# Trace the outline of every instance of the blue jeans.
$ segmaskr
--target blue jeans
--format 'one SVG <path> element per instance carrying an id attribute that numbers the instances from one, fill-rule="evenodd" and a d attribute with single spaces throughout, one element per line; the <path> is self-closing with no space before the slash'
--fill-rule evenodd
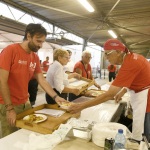
<path id="1" fill-rule="evenodd" d="M 150 141 L 150 112 L 149 112 L 145 114 L 145 118 L 144 127 L 144 134 L 146 137 L 149 143 Z"/>

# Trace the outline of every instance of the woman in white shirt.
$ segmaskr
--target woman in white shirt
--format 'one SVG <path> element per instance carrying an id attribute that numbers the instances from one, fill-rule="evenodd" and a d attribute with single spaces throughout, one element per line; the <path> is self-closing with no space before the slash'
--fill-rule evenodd
<path id="1" fill-rule="evenodd" d="M 72 78 L 76 78 L 80 79 L 81 75 L 74 73 L 66 74 L 64 70 L 64 66 L 69 62 L 70 56 L 69 58 L 69 54 L 66 50 L 58 49 L 56 51 L 55 49 L 53 56 L 54 54 L 54 62 L 50 65 L 48 70 L 47 73 L 46 79 L 58 95 L 66 99 L 67 99 L 67 93 L 72 93 L 76 95 L 79 95 L 80 93 L 79 89 L 75 88 L 70 88 L 66 86 L 69 85 L 69 81 L 68 79 Z M 55 104 L 55 102 L 52 97 L 50 97 L 46 92 L 46 100 L 48 104 Z"/>

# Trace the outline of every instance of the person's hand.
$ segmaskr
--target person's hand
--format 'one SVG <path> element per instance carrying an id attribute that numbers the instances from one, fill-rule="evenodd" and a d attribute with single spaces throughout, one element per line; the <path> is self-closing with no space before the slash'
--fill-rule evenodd
<path id="1" fill-rule="evenodd" d="M 10 125 L 11 126 L 15 126 L 16 118 L 16 113 L 14 109 L 10 109 L 12 110 L 6 111 L 6 116 L 7 120 Z"/>
<path id="2" fill-rule="evenodd" d="M 68 101 L 61 97 L 57 96 L 55 99 L 55 100 L 57 104 L 61 104 L 63 102 L 68 102 Z"/>
<path id="3" fill-rule="evenodd" d="M 80 80 L 81 79 L 81 75 L 77 73 L 74 73 L 74 78 L 76 78 Z"/>
<path id="4" fill-rule="evenodd" d="M 72 88 L 72 93 L 76 95 L 77 96 L 81 93 L 80 90 L 81 89 L 75 88 L 73 90 Z"/>
<path id="5" fill-rule="evenodd" d="M 121 96 L 122 98 L 121 93 L 120 95 L 119 93 L 115 95 L 114 100 L 117 102 L 115 103 L 120 103 L 118 102 L 122 100 Z"/>
<path id="6" fill-rule="evenodd" d="M 72 103 L 72 105 L 68 108 L 67 112 L 68 111 L 73 114 L 76 113 L 80 112 L 83 108 L 84 110 L 84 108 L 83 104 L 79 103 Z"/>
<path id="7" fill-rule="evenodd" d="M 101 90 L 100 84 L 99 86 L 95 81 L 95 84 L 94 84 L 97 88 Z"/>
<path id="8" fill-rule="evenodd" d="M 119 91 L 114 97 L 114 99 L 116 102 L 117 104 L 121 99 L 122 101 L 122 97 L 124 94 L 123 90 Z"/>

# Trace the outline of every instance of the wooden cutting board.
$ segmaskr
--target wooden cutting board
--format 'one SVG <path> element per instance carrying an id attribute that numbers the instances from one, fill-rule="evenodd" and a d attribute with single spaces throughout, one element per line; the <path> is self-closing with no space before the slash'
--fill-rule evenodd
<path id="1" fill-rule="evenodd" d="M 85 96 L 90 97 L 96 97 L 106 92 L 107 91 L 102 90 L 91 89 L 89 90 L 88 90 L 82 94 Z"/>
<path id="2" fill-rule="evenodd" d="M 17 127 L 26 129 L 37 132 L 44 134 L 50 134 L 59 127 L 60 124 L 68 122 L 66 121 L 72 117 L 76 117 L 77 119 L 80 115 L 80 113 L 74 114 L 70 114 L 69 112 L 65 112 L 62 116 L 58 117 L 54 117 L 49 115 L 43 114 L 47 116 L 47 120 L 43 121 L 45 122 L 35 123 L 30 123 L 26 121 L 23 120 L 24 117 L 31 114 L 34 114 L 34 111 L 40 110 L 44 108 L 47 108 L 59 110 L 64 110 L 60 108 L 57 104 L 53 105 L 48 104 L 44 104 L 36 107 L 23 112 L 17 115 L 16 126 Z"/>

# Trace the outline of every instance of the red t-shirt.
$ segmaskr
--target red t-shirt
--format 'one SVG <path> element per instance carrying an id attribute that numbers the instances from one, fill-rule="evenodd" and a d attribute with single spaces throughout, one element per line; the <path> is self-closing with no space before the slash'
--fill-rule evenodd
<path id="1" fill-rule="evenodd" d="M 134 92 L 139 92 L 146 88 L 150 87 L 150 64 L 143 56 L 133 53 L 129 54 L 128 53 L 115 79 L 112 84 L 112 85 L 120 87 L 128 87 L 130 89 L 136 91 Z M 150 112 L 150 91 L 148 95 L 147 110 L 145 111 Z"/>
<path id="2" fill-rule="evenodd" d="M 86 70 L 82 62 L 80 61 L 76 63 L 74 67 L 74 71 L 72 72 L 76 72 L 77 67 L 79 69 L 81 69 L 82 73 L 82 77 L 89 78 L 87 79 L 92 79 L 92 73 L 91 66 L 89 63 Z"/>
<path id="3" fill-rule="evenodd" d="M 114 64 L 112 68 L 110 64 L 108 67 L 108 71 L 111 72 L 115 72 L 116 70 L 116 66 Z"/>
<path id="4" fill-rule="evenodd" d="M 44 61 L 42 67 L 43 65 L 43 71 L 47 72 L 47 71 L 49 67 L 49 62 L 48 61 Z"/>
<path id="5" fill-rule="evenodd" d="M 3 49 L 3 50 L 0 54 L 0 68 L 9 71 L 8 83 L 10 92 L 11 100 L 14 105 L 17 105 L 25 103 L 28 99 L 28 84 L 29 80 L 33 77 L 34 74 L 42 72 L 40 68 L 40 62 L 38 57 L 34 52 L 28 53 L 19 45 L 21 44 L 12 44 Z M 0 103 L 3 104 L 4 102 L 0 93 Z"/>

